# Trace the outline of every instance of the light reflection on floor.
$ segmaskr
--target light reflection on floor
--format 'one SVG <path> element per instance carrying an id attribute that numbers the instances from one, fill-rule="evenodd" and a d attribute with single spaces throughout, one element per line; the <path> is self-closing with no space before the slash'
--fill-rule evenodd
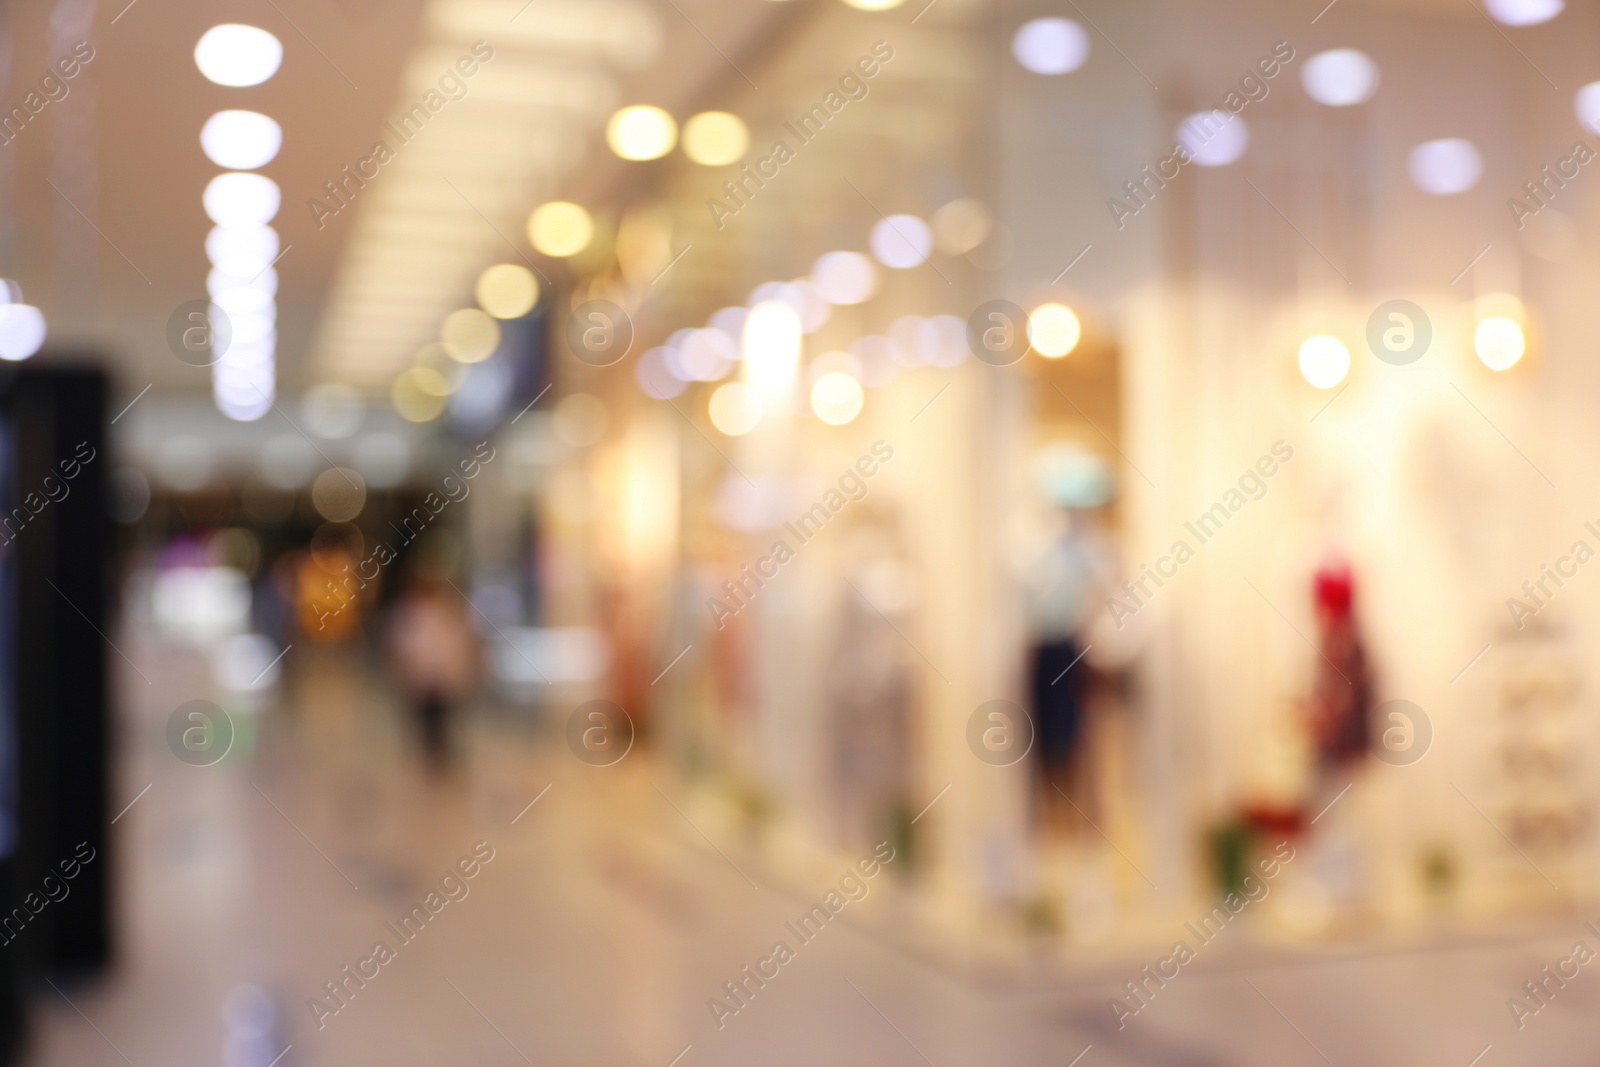
<path id="1" fill-rule="evenodd" d="M 583 765 L 535 731 L 506 720 L 479 719 L 471 728 L 464 768 L 451 782 L 428 782 L 381 684 L 336 656 L 299 661 L 282 711 L 241 732 L 237 756 L 209 769 L 183 765 L 166 750 L 160 727 L 195 676 L 180 659 L 163 665 L 157 685 L 128 684 L 116 797 L 151 786 L 115 827 L 123 962 L 102 982 L 38 991 L 35 1067 L 111 1064 L 250 1067 L 340 1065 L 570 1063 L 694 1067 L 704 1064 L 1019 1064 L 1143 1065 L 1468 1064 L 1488 1045 L 1482 1064 L 1592 1065 L 1600 975 L 1581 974 L 1519 1034 L 1504 1004 L 1523 982 L 1567 954 L 1580 924 L 1553 924 L 1542 937 L 1423 952 L 1301 954 L 1267 960 L 1219 947 L 1164 988 L 1119 1032 L 1105 1004 L 1152 957 L 1070 971 L 976 976 L 878 933 L 900 901 L 886 872 L 844 919 L 807 942 L 719 1028 L 706 1002 L 770 952 L 830 884 L 792 885 L 728 839 L 713 847 L 671 802 L 682 786 L 644 754 L 603 770 Z M 390 929 L 481 841 L 494 853 L 409 943 Z M 378 970 L 337 1013 L 320 1018 L 306 1004 L 347 966 Z M 366 963 L 380 939 L 396 949 L 388 963 Z"/>

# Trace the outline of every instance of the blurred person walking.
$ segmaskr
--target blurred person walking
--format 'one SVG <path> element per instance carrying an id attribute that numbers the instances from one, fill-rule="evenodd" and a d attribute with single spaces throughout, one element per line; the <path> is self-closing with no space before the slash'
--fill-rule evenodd
<path id="1" fill-rule="evenodd" d="M 418 566 L 392 607 L 387 640 L 394 673 L 413 708 L 428 765 L 436 774 L 446 770 L 451 760 L 450 722 L 454 707 L 474 689 L 481 670 L 481 649 L 461 595 L 440 576 Z"/>

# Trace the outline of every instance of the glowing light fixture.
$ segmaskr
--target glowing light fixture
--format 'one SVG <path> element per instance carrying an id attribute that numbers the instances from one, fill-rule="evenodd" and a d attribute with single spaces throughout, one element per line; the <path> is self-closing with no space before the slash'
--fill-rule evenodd
<path id="1" fill-rule="evenodd" d="M 282 130 L 278 123 L 266 115 L 246 110 L 224 110 L 212 115 L 201 128 L 200 141 L 206 156 L 217 165 L 234 170 L 252 170 L 263 166 L 277 156 L 282 144 Z"/>
<path id="2" fill-rule="evenodd" d="M 194 50 L 195 62 L 201 73 L 212 82 L 223 86 L 243 87 L 261 84 L 273 76 L 279 68 L 283 53 L 282 45 L 275 36 L 264 30 L 248 25 L 229 23 L 213 27 L 201 37 Z"/>
<path id="3" fill-rule="evenodd" d="M 694 162 L 708 166 L 721 166 L 735 163 L 744 156 L 750 144 L 750 135 L 745 123 L 736 115 L 719 111 L 708 111 L 694 115 L 685 123 L 682 136 L 684 152 Z"/>
<path id="4" fill-rule="evenodd" d="M 1576 93 L 1574 100 L 1574 112 L 1579 123 L 1592 131 L 1600 122 L 1600 80 L 1583 85 Z"/>
<path id="5" fill-rule="evenodd" d="M 1069 19 L 1052 17 L 1035 19 L 1022 25 L 1012 38 L 1012 52 L 1018 63 L 1031 72 L 1044 75 L 1059 75 L 1078 70 L 1086 61 L 1090 51 L 1088 35 L 1078 23 Z"/>
<path id="6" fill-rule="evenodd" d="M 501 332 L 495 319 L 481 310 L 469 308 L 455 311 L 446 316 L 440 331 L 440 342 L 452 358 L 463 363 L 478 363 L 489 357 L 499 345 Z"/>
<path id="7" fill-rule="evenodd" d="M 498 319 L 517 319 L 528 313 L 538 303 L 539 287 L 537 279 L 531 271 L 519 264 L 498 264 L 487 268 L 480 274 L 475 286 L 475 294 L 480 307 L 489 314 Z"/>
<path id="8" fill-rule="evenodd" d="M 1375 93 L 1379 80 L 1378 70 L 1374 61 L 1362 51 L 1349 48 L 1338 48 L 1319 53 L 1308 59 L 1301 71 L 1302 84 L 1313 100 L 1328 106 L 1341 107 L 1363 103 Z"/>
<path id="9" fill-rule="evenodd" d="M 1564 10 L 1564 0 L 1485 0 L 1484 6 L 1495 20 L 1510 26 L 1525 26 L 1539 24 L 1550 20 Z"/>
<path id="10" fill-rule="evenodd" d="M 590 214 L 579 205 L 564 201 L 552 201 L 539 206 L 530 216 L 528 230 L 530 241 L 537 250 L 546 255 L 560 258 L 575 255 L 588 246 L 593 237 L 594 227 Z"/>
<path id="11" fill-rule="evenodd" d="M 1515 296 L 1504 293 L 1491 293 L 1479 299 L 1476 307 L 1477 323 L 1474 333 L 1474 349 L 1481 362 L 1492 370 L 1503 371 L 1518 363 L 1526 352 L 1525 322 L 1526 313 L 1521 301 Z"/>
<path id="12" fill-rule="evenodd" d="M 1027 328 L 1030 345 L 1044 357 L 1053 359 L 1065 356 L 1077 346 L 1081 336 L 1081 324 L 1073 311 L 1064 305 L 1057 303 L 1046 303 L 1038 307 L 1029 315 Z"/>
<path id="13" fill-rule="evenodd" d="M 1510 318 L 1495 316 L 1478 321 L 1474 335 L 1474 349 L 1481 362 L 1492 370 L 1503 371 L 1518 363 L 1525 352 L 1525 338 L 1521 326 Z"/>
<path id="14" fill-rule="evenodd" d="M 1298 364 L 1303 377 L 1313 386 L 1320 389 L 1332 388 L 1344 380 L 1350 368 L 1351 358 L 1347 347 L 1338 339 L 1328 335 L 1314 335 L 1303 342 L 1299 349 Z"/>
<path id="15" fill-rule="evenodd" d="M 786 395 L 797 375 L 802 343 L 801 323 L 795 310 L 787 303 L 776 299 L 763 301 L 752 308 L 744 323 L 742 345 L 744 380 L 760 391 L 762 396 L 776 400 Z"/>
<path id="16" fill-rule="evenodd" d="M 899 6 L 905 0 L 844 0 L 849 6 L 866 11 L 878 11 L 891 9 Z"/>
<path id="17" fill-rule="evenodd" d="M 268 224 L 276 215 L 282 202 L 279 186 L 270 179 L 258 174 L 233 171 L 215 176 L 207 185 L 203 194 L 203 203 L 207 216 L 219 226 L 234 228 L 258 227 Z"/>
<path id="18" fill-rule="evenodd" d="M 1475 186 L 1483 173 L 1483 158 L 1471 141 L 1457 138 L 1449 138 L 1425 142 L 1414 147 L 1408 156 L 1408 170 L 1413 183 L 1422 191 L 1435 195 L 1451 195 L 1463 192 Z"/>
<path id="19" fill-rule="evenodd" d="M 279 241 L 277 233 L 269 226 L 243 227 L 225 227 L 217 226 L 210 231 L 206 239 L 206 250 L 208 258 L 215 268 L 228 274 L 248 278 L 253 277 L 270 264 L 278 255 Z"/>
<path id="20" fill-rule="evenodd" d="M 740 382 L 729 382 L 718 387 L 710 397 L 708 412 L 713 425 L 722 433 L 729 436 L 738 436 L 749 433 L 759 425 L 764 411 L 761 396 L 756 388 Z"/>
<path id="21" fill-rule="evenodd" d="M 1224 110 L 1217 109 L 1191 115 L 1180 124 L 1177 133 L 1178 140 L 1190 153 L 1197 164 L 1208 167 L 1225 166 L 1237 161 L 1249 146 L 1249 131 L 1243 119 Z"/>
<path id="22" fill-rule="evenodd" d="M 868 257 L 856 252 L 836 251 L 827 253 L 817 259 L 811 269 L 810 280 L 822 297 L 831 304 L 843 306 L 859 304 L 871 297 L 876 287 L 876 270 Z"/>
<path id="23" fill-rule="evenodd" d="M 848 373 L 834 371 L 822 375 L 813 384 L 810 395 L 810 404 L 813 411 L 821 420 L 831 425 L 843 425 L 853 420 L 861 411 L 864 401 L 864 392 L 860 383 Z"/>
<path id="24" fill-rule="evenodd" d="M 45 340 L 47 327 L 42 311 L 37 307 L 20 303 L 7 303 L 0 306 L 0 359 L 11 361 L 25 360 L 38 352 Z"/>
<path id="25" fill-rule="evenodd" d="M 606 132 L 607 142 L 615 154 L 626 160 L 652 160 L 665 155 L 675 146 L 678 134 L 676 122 L 670 114 L 661 108 L 647 105 L 635 105 L 620 109 L 609 119 Z"/>
<path id="26" fill-rule="evenodd" d="M 920 265 L 926 261 L 932 249 L 933 240 L 930 228 L 922 219 L 912 215 L 901 214 L 885 217 L 875 224 L 871 232 L 870 245 L 874 255 L 884 265 L 894 269 L 909 269 Z"/>

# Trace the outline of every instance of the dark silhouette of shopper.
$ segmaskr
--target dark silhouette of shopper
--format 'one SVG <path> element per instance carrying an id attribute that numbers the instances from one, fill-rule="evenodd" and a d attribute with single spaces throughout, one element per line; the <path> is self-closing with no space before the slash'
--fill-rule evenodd
<path id="1" fill-rule="evenodd" d="M 453 587 L 432 574 L 417 571 L 393 606 L 389 637 L 393 669 L 414 710 L 423 747 L 431 768 L 437 772 L 447 768 L 451 755 L 450 721 L 455 706 L 474 688 L 479 676 L 479 642 L 467 616 L 467 605 Z"/>

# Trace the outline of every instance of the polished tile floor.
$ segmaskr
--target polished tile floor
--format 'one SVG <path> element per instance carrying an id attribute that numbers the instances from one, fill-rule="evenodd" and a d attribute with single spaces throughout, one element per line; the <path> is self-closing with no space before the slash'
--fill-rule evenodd
<path id="1" fill-rule="evenodd" d="M 510 720 L 481 718 L 470 728 L 462 769 L 446 782 L 429 781 L 381 683 L 335 657 L 296 661 L 279 710 L 241 716 L 236 750 L 215 767 L 185 766 L 168 751 L 161 731 L 170 710 L 204 684 L 193 663 L 149 648 L 139 659 L 160 685 L 128 680 L 115 796 L 138 799 L 114 827 L 121 958 L 101 980 L 36 990 L 32 1063 L 38 1067 L 256 1067 L 567 1064 L 644 1067 L 818 1064 L 1293 1067 L 1298 1064 L 1589 1067 L 1600 1057 L 1600 966 L 1583 969 L 1519 1032 L 1505 1002 L 1584 936 L 1579 919 L 1449 946 L 1260 954 L 1218 945 L 1166 986 L 1119 1032 L 1106 1002 L 1156 956 L 977 976 L 890 935 L 904 891 L 880 873 L 868 895 L 809 944 L 786 928 L 830 887 L 786 880 L 729 836 L 712 843 L 680 783 L 642 752 L 606 770 L 581 765 L 551 736 Z M 735 1015 L 717 1020 L 706 1004 L 781 939 L 798 949 Z M 410 942 L 391 929 L 475 848 L 483 861 Z M 347 966 L 370 975 L 335 1014 L 308 1007 Z M 373 962 L 377 941 L 394 950 L 387 962 Z"/>

